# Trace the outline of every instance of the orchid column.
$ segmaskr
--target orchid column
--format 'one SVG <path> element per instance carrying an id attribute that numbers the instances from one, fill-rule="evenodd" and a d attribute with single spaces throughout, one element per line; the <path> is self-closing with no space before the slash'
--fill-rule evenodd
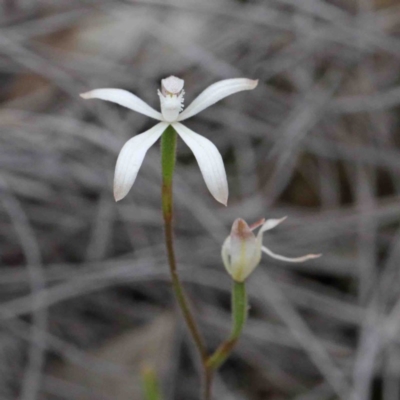
<path id="1" fill-rule="evenodd" d="M 204 373 L 205 400 L 210 398 L 212 370 L 207 364 L 208 356 L 207 351 L 185 295 L 184 290 L 179 278 L 174 251 L 173 220 L 173 196 L 172 187 L 176 153 L 176 140 L 178 134 L 194 154 L 207 187 L 214 198 L 222 204 L 227 205 L 228 195 L 228 188 L 226 174 L 222 158 L 217 148 L 212 142 L 189 129 L 181 122 L 195 115 L 224 98 L 230 95 L 241 91 L 254 89 L 257 85 L 258 81 L 243 78 L 223 80 L 208 87 L 183 111 L 184 81 L 173 76 L 162 80 L 161 89 L 158 93 L 161 105 L 161 113 L 155 110 L 142 100 L 133 94 L 121 89 L 97 89 L 80 95 L 86 99 L 95 98 L 113 102 L 150 117 L 160 122 L 147 131 L 136 136 L 125 143 L 118 157 L 114 180 L 114 196 L 116 201 L 123 199 L 128 193 L 135 181 L 138 172 L 148 149 L 162 136 L 161 147 L 163 184 L 162 189 L 162 205 L 165 228 L 165 237 L 169 264 L 174 291 L 188 328 L 201 357 Z"/>

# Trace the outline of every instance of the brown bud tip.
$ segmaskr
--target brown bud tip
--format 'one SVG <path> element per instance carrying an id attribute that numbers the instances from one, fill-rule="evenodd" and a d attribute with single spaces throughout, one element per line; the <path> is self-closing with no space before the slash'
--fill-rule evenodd
<path id="1" fill-rule="evenodd" d="M 253 235 L 248 225 L 243 219 L 239 218 L 234 221 L 233 226 L 232 224 L 231 236 L 235 236 L 243 240 Z"/>

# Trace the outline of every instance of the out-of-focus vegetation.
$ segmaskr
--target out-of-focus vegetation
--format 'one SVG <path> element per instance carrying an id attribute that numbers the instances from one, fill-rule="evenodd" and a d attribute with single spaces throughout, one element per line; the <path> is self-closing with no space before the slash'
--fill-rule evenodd
<path id="1" fill-rule="evenodd" d="M 265 243 L 276 252 L 290 256 L 322 252 L 324 257 L 304 264 L 288 264 L 265 258 L 249 281 L 250 318 L 238 347 L 215 381 L 215 399 L 322 400 L 396 400 L 400 398 L 400 230 L 400 143 L 399 120 L 400 90 L 400 2 L 393 0 L 217 0 L 188 1 L 172 0 L 2 0 L 0 19 L 0 244 L 0 399 L 115 400 L 140 399 L 140 368 L 143 364 L 157 366 L 166 399 L 197 399 L 199 385 L 196 358 L 174 306 L 165 256 L 160 205 L 160 164 L 158 147 L 149 150 L 132 192 L 118 205 L 112 198 L 112 177 L 117 154 L 126 139 L 151 127 L 148 118 L 112 104 L 98 101 L 84 102 L 77 94 L 97 87 L 118 87 L 132 91 L 158 109 L 157 89 L 161 79 L 172 74 L 185 79 L 186 105 L 210 83 L 233 76 L 260 79 L 257 90 L 228 98 L 189 121 L 188 126 L 212 140 L 224 155 L 231 193 L 228 208 L 218 205 L 209 195 L 191 151 L 180 142 L 175 182 L 177 254 L 181 272 L 211 346 L 217 346 L 229 331 L 229 279 L 221 263 L 220 248 L 235 218 L 289 217 L 286 223 L 265 236 Z"/>

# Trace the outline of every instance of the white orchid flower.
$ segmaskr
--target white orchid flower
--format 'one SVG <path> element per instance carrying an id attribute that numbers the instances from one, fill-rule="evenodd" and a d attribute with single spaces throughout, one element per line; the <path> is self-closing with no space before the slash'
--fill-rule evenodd
<path id="1" fill-rule="evenodd" d="M 263 219 L 250 226 L 244 220 L 239 218 L 235 220 L 232 226 L 231 232 L 224 242 L 222 248 L 222 257 L 225 268 L 235 281 L 240 282 L 245 281 L 258 265 L 260 262 L 263 251 L 271 257 L 282 261 L 293 262 L 303 262 L 310 259 L 318 258 L 322 254 L 311 254 L 295 258 L 290 258 L 275 254 L 266 247 L 262 245 L 263 233 L 274 228 L 286 219 L 286 217 L 279 219 L 270 219 L 266 221 Z M 256 236 L 252 231 L 261 226 Z"/>
<path id="2" fill-rule="evenodd" d="M 114 196 L 116 201 L 123 199 L 132 187 L 147 151 L 160 137 L 170 124 L 194 153 L 207 187 L 216 200 L 226 205 L 228 197 L 228 188 L 226 174 L 221 154 L 212 142 L 196 133 L 185 126 L 181 122 L 195 115 L 224 98 L 237 92 L 254 89 L 259 81 L 242 78 L 223 80 L 213 84 L 204 90 L 183 112 L 184 80 L 171 76 L 161 81 L 161 91 L 158 91 L 161 107 L 161 113 L 155 110 L 137 96 L 127 91 L 120 89 L 97 89 L 80 95 L 85 99 L 100 99 L 118 104 L 150 117 L 160 122 L 152 128 L 134 137 L 126 142 L 119 154 L 116 166 L 114 181 Z"/>

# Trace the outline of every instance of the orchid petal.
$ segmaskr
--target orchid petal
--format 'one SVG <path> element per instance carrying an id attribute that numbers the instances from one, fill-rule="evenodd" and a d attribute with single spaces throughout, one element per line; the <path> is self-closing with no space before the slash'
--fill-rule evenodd
<path id="1" fill-rule="evenodd" d="M 98 89 L 81 94 L 80 96 L 85 99 L 99 99 L 115 103 L 130 109 L 137 112 L 148 116 L 154 119 L 161 121 L 163 120 L 161 113 L 155 110 L 137 96 L 125 90 L 119 89 L 112 89 L 106 88 L 104 89 Z"/>
<path id="2" fill-rule="evenodd" d="M 216 200 L 225 205 L 227 204 L 228 196 L 228 187 L 226 174 L 221 154 L 213 143 L 204 137 L 196 133 L 180 123 L 173 123 L 172 125 L 182 139 L 192 151 L 197 161 L 207 187 Z"/>
<path id="3" fill-rule="evenodd" d="M 293 258 L 286 257 L 278 254 L 274 253 L 266 247 L 262 245 L 262 251 L 269 255 L 271 257 L 278 260 L 296 263 L 299 262 L 303 262 L 307 260 L 318 258 L 323 254 L 309 254 L 301 257 Z"/>
<path id="4" fill-rule="evenodd" d="M 114 181 L 114 197 L 116 201 L 118 201 L 125 197 L 134 183 L 138 172 L 141 166 L 147 151 L 158 139 L 169 125 L 168 123 L 162 122 L 156 125 L 147 131 L 134 137 L 126 142 L 119 154 L 116 165 Z"/>
<path id="5" fill-rule="evenodd" d="M 226 79 L 213 84 L 207 88 L 198 96 L 192 102 L 178 117 L 177 121 L 182 121 L 197 114 L 215 103 L 228 96 L 241 91 L 254 89 L 258 85 L 258 80 L 254 80 L 243 78 L 238 78 L 234 79 Z"/>
<path id="6" fill-rule="evenodd" d="M 258 235 L 260 235 L 265 232 L 274 228 L 284 221 L 285 221 L 287 217 L 285 215 L 285 217 L 278 219 L 270 219 L 265 222 L 261 228 L 258 233 Z"/>

